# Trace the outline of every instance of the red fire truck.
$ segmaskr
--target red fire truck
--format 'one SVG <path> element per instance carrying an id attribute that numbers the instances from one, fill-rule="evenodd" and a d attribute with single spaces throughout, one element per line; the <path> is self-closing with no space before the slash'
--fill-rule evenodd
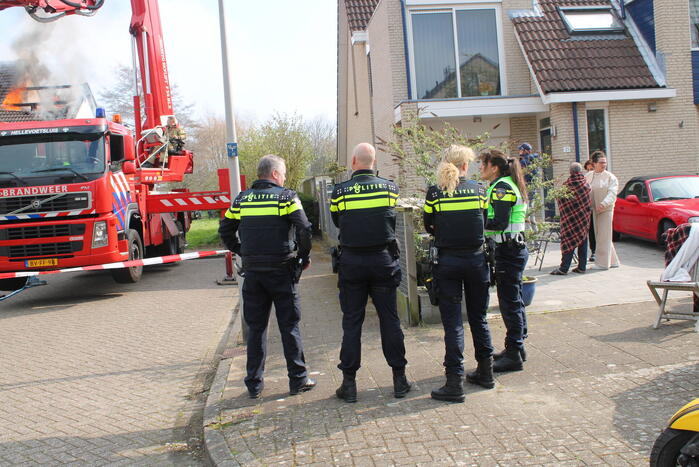
<path id="1" fill-rule="evenodd" d="M 169 142 L 164 128 L 173 108 L 157 0 L 131 0 L 132 16 L 130 27 L 133 43 L 135 73 L 140 84 L 134 92 L 135 131 L 123 125 L 118 117 L 109 120 L 101 108 L 92 116 L 64 115 L 62 119 L 42 120 L 36 102 L 24 102 L 32 95 L 45 92 L 45 88 L 21 86 L 11 90 L 0 107 L 0 138 L 0 272 L 33 271 L 88 266 L 179 253 L 183 250 L 192 210 L 225 210 L 231 202 L 226 182 L 218 192 L 156 191 L 159 184 L 180 181 L 193 170 L 193 154 L 187 150 L 168 151 Z M 43 23 L 68 15 L 93 15 L 103 4 L 105 0 L 0 0 L 0 11 L 12 7 L 23 7 L 33 17 Z M 115 281 L 126 283 L 139 281 L 143 267 L 113 269 Z M 0 280 L 0 290 L 14 290 L 23 287 L 26 277 Z M 6 118 L 18 115 L 12 112 L 30 113 L 38 118 Z"/>

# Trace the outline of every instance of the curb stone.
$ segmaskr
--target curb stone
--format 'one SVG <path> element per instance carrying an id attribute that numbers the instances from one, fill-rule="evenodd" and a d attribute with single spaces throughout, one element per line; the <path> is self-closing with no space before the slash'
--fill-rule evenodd
<path id="1" fill-rule="evenodd" d="M 221 431 L 213 426 L 220 422 L 220 403 L 223 397 L 229 372 L 234 358 L 230 357 L 219 359 L 218 367 L 210 388 L 206 401 L 203 418 L 204 444 L 205 451 L 212 465 L 226 467 L 236 467 L 241 465 L 233 458 L 229 447 Z M 228 333 L 224 340 L 225 344 L 222 350 L 230 348 L 237 340 L 242 328 L 242 322 L 239 302 L 235 309 L 232 324 Z"/>

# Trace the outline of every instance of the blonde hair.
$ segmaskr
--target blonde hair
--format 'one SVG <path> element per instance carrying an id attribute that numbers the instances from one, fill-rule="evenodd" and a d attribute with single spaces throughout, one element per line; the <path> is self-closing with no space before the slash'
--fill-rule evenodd
<path id="1" fill-rule="evenodd" d="M 459 183 L 460 167 L 475 160 L 475 155 L 472 149 L 466 146 L 458 145 L 452 145 L 444 151 L 443 157 L 437 168 L 437 184 L 440 189 L 450 195 L 452 195 Z"/>

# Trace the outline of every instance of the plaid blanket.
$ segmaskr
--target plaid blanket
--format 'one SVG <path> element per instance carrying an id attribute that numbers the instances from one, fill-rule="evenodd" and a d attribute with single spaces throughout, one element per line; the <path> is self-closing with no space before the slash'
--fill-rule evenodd
<path id="1" fill-rule="evenodd" d="M 569 198 L 559 200 L 560 222 L 561 253 L 566 254 L 572 251 L 580 245 L 587 238 L 590 224 L 591 208 L 590 187 L 582 173 L 578 173 L 570 176 L 564 184 L 573 195 Z"/>
<path id="2" fill-rule="evenodd" d="M 679 250 L 690 234 L 691 224 L 685 223 L 669 230 L 663 234 L 666 246 L 665 253 L 665 266 L 667 267 L 674 258 Z M 694 312 L 699 312 L 699 298 L 694 294 Z"/>

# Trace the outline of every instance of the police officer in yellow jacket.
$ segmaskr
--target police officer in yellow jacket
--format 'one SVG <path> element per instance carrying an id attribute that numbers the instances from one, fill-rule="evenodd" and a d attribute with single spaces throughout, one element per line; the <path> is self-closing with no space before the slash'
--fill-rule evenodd
<path id="1" fill-rule="evenodd" d="M 411 388 L 404 371 L 406 365 L 404 341 L 396 306 L 396 291 L 401 281 L 401 270 L 398 261 L 398 251 L 395 234 L 395 206 L 398 195 L 398 187 L 391 181 L 378 177 L 373 169 L 375 161 L 375 149 L 369 143 L 362 143 L 354 149 L 351 166 L 353 170 L 352 179 L 334 186 L 330 209 L 333 221 L 340 230 L 339 240 L 341 249 L 338 280 L 340 304 L 343 314 L 343 338 L 338 368 L 343 371 L 343 384 L 336 390 L 336 395 L 347 402 L 356 402 L 357 396 L 355 377 L 361 363 L 361 334 L 367 300 L 371 296 L 379 318 L 383 353 L 393 372 L 394 394 L 396 398 L 403 398 Z"/>
<path id="2" fill-rule="evenodd" d="M 245 278 L 242 289 L 243 301 L 243 316 L 249 329 L 247 340 L 247 376 L 244 380 L 251 398 L 258 398 L 263 390 L 263 375 L 265 362 L 267 328 L 273 303 L 282 340 L 287 366 L 291 396 L 309 390 L 315 386 L 315 382 L 308 377 L 299 326 L 301 312 L 297 286 L 301 271 L 310 265 L 311 227 L 295 191 L 283 187 L 286 176 L 286 167 L 283 159 L 274 155 L 267 155 L 260 159 L 257 170 L 258 180 L 253 183 L 251 189 L 241 192 L 235 199 L 220 225 L 219 233 L 227 248 L 242 257 Z"/>
<path id="3" fill-rule="evenodd" d="M 464 367 L 463 363 L 464 335 L 461 304 L 465 295 L 466 310 L 478 366 L 476 371 L 465 376 L 469 382 L 488 388 L 494 387 L 491 337 L 486 317 L 489 300 L 489 273 L 484 250 L 484 227 L 485 189 L 477 182 L 466 178 L 468 165 L 475 157 L 471 148 L 452 144 L 445 152 L 444 158 L 437 168 L 437 184 L 429 188 L 425 201 L 423 219 L 427 232 L 434 236 L 438 257 L 433 268 L 439 302 L 439 308 L 444 330 L 445 351 L 444 364 L 446 376 L 446 385 L 432 391 L 431 397 L 438 400 L 461 402 L 465 399 L 463 387 Z"/>
<path id="4" fill-rule="evenodd" d="M 527 322 L 521 291 L 523 274 L 528 258 L 528 251 L 523 237 L 527 208 L 527 191 L 521 165 L 517 159 L 509 158 L 499 150 L 490 150 L 481 154 L 481 177 L 491 182 L 486 196 L 488 207 L 485 234 L 495 243 L 495 261 L 497 293 L 500 311 L 507 330 L 504 351 L 494 356 L 495 360 L 493 370 L 497 372 L 522 370 L 526 354 L 524 348 L 524 340 L 527 334 Z"/>

